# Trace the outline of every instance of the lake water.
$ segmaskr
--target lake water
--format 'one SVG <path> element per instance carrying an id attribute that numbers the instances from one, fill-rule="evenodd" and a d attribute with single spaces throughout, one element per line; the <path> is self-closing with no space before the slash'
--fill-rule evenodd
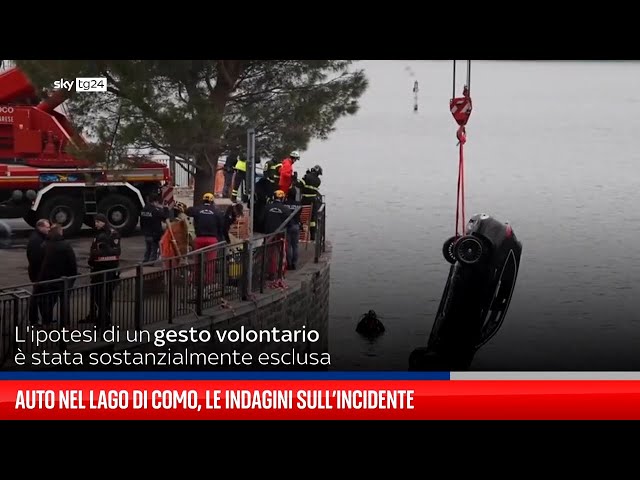
<path id="1" fill-rule="evenodd" d="M 640 368 L 640 212 L 636 204 L 640 182 L 640 155 L 636 136 L 640 123 L 639 62 L 545 62 L 473 61 L 472 66 L 473 112 L 467 128 L 468 140 L 465 146 L 467 216 L 483 211 L 511 224 L 523 245 L 522 265 L 511 306 L 501 331 L 477 354 L 473 369 L 602 369 L 619 370 Z M 458 153 L 455 135 L 457 126 L 447 108 L 452 91 L 452 61 L 368 61 L 359 63 L 369 76 L 370 86 L 358 115 L 341 120 L 329 141 L 314 142 L 296 167 L 300 171 L 320 163 L 324 170 L 322 189 L 328 204 L 328 234 L 333 247 L 330 329 L 330 346 L 335 369 L 405 369 L 411 349 L 426 344 L 449 269 L 441 254 L 442 242 L 454 233 Z M 377 311 L 388 329 L 376 342 L 363 341 L 354 331 L 359 316 L 371 308 Z M 419 81 L 419 112 L 413 112 L 413 83 Z M 465 62 L 458 62 L 458 72 L 464 74 Z"/>

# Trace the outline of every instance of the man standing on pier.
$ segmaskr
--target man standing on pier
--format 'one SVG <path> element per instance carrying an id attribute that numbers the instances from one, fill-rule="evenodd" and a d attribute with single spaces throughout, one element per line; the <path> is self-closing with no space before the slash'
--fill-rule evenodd
<path id="1" fill-rule="evenodd" d="M 78 273 L 76 255 L 71 245 L 64 238 L 62 226 L 58 224 L 51 227 L 44 245 L 44 255 L 38 280 L 43 283 L 38 284 L 36 293 L 40 296 L 39 303 L 43 325 L 48 325 L 52 323 L 55 306 L 62 298 L 64 287 L 63 277 L 76 277 Z M 61 304 L 60 309 L 61 316 L 65 313 Z M 75 281 L 74 278 L 68 286 L 72 286 Z"/>
<path id="2" fill-rule="evenodd" d="M 90 312 L 83 322 L 95 323 L 104 328 L 111 326 L 111 313 L 114 287 L 120 275 L 118 270 L 121 252 L 120 234 L 108 225 L 107 217 L 103 214 L 97 214 L 94 218 L 96 233 L 90 249 L 88 263 L 91 269 Z"/>
<path id="3" fill-rule="evenodd" d="M 147 202 L 140 215 L 140 227 L 145 239 L 145 251 L 143 259 L 143 263 L 150 262 L 154 262 L 158 259 L 160 247 L 159 243 L 164 232 L 164 223 L 168 217 L 168 211 L 161 206 L 158 194 L 150 194 Z"/>
<path id="4" fill-rule="evenodd" d="M 37 221 L 35 230 L 32 232 L 27 245 L 26 252 L 28 263 L 28 275 L 31 282 L 35 283 L 39 281 L 39 276 L 42 269 L 42 265 L 44 257 L 45 247 L 45 243 L 48 234 L 51 228 L 50 222 L 46 219 L 41 219 Z M 38 325 L 39 317 L 39 311 L 42 311 L 38 287 L 34 285 L 34 289 L 30 298 L 29 307 L 29 320 L 31 325 Z"/>
<path id="5" fill-rule="evenodd" d="M 28 275 L 31 282 L 37 282 L 41 270 L 44 253 L 44 243 L 50 230 L 51 226 L 50 222 L 46 219 L 41 219 L 37 221 L 35 229 L 30 236 L 27 245 L 26 252 L 28 263 Z"/>

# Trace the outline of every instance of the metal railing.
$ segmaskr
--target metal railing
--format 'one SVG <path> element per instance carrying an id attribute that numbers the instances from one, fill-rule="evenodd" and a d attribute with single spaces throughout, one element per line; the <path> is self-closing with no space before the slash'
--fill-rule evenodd
<path id="1" fill-rule="evenodd" d="M 190 315 L 201 315 L 208 309 L 226 305 L 228 301 L 249 300 L 257 292 L 263 293 L 269 282 L 283 279 L 286 254 L 284 247 L 288 225 L 299 210 L 299 206 L 280 226 L 274 233 L 254 236 L 252 241 L 247 240 L 229 245 L 224 242 L 179 256 L 117 269 L 61 278 L 44 282 L 0 288 L 0 367 L 13 357 L 18 347 L 26 356 L 35 351 L 62 352 L 66 350 L 64 343 L 42 344 L 37 347 L 30 341 L 18 342 L 30 336 L 30 327 L 40 316 L 58 329 L 65 327 L 70 330 L 90 331 L 115 326 L 118 331 L 139 330 L 154 324 L 164 322 L 172 323 L 175 319 Z M 318 208 L 314 258 L 316 264 L 325 250 L 325 204 Z"/>

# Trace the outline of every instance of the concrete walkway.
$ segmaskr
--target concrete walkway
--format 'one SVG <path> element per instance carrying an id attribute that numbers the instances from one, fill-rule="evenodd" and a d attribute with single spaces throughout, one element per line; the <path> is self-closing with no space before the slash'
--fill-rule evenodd
<path id="1" fill-rule="evenodd" d="M 2 265 L 2 274 L 0 280 L 0 290 L 7 287 L 30 284 L 27 272 L 26 245 L 26 240 L 9 249 L 0 249 L 0 265 Z M 121 266 L 125 268 L 134 266 L 142 260 L 145 248 L 143 236 L 133 236 L 122 239 L 122 249 Z M 77 238 L 69 240 L 77 256 L 79 274 L 89 273 L 89 268 L 87 264 L 89 251 L 92 238 Z M 302 242 L 299 247 L 300 265 L 313 260 L 315 248 L 313 244 L 306 246 Z"/>
<path id="2" fill-rule="evenodd" d="M 26 239 L 22 242 L 16 242 L 12 248 L 8 249 L 0 249 L 0 263 L 2 266 L 2 274 L 0 280 L 0 289 L 16 285 L 21 285 L 30 283 L 27 272 L 26 243 Z M 142 236 L 126 237 L 122 241 L 122 256 L 121 265 L 125 267 L 134 265 L 143 259 L 144 251 L 144 240 Z M 79 274 L 89 273 L 89 268 L 87 263 L 92 237 L 83 237 L 69 240 L 76 254 L 78 266 Z"/>

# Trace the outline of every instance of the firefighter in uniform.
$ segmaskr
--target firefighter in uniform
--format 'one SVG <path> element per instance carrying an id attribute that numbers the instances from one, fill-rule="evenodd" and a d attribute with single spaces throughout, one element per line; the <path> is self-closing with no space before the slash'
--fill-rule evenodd
<path id="1" fill-rule="evenodd" d="M 240 186 L 245 182 L 246 178 L 247 163 L 245 154 L 240 153 L 234 167 L 235 175 L 233 185 L 233 189 L 231 195 L 231 201 L 236 202 Z"/>
<path id="2" fill-rule="evenodd" d="M 310 222 L 310 234 L 311 240 L 315 240 L 317 216 L 317 213 L 322 203 L 322 198 L 319 189 L 321 182 L 320 177 L 323 173 L 322 168 L 318 165 L 317 165 L 307 171 L 301 181 L 302 199 L 302 205 L 312 205 L 312 210 Z"/>
<path id="3" fill-rule="evenodd" d="M 274 233 L 283 222 L 288 218 L 292 211 L 289 206 L 285 205 L 286 194 L 281 190 L 276 190 L 274 194 L 274 201 L 267 205 L 264 218 L 265 233 L 270 234 Z M 267 278 L 272 281 L 278 277 L 278 269 L 279 265 L 286 265 L 286 233 L 282 238 L 272 237 L 268 240 L 266 244 L 268 261 L 267 268 Z"/>
<path id="4" fill-rule="evenodd" d="M 213 193 L 205 193 L 203 196 L 203 203 L 197 206 L 189 207 L 186 212 L 188 216 L 193 218 L 195 233 L 195 238 L 193 246 L 194 250 L 202 249 L 207 247 L 211 247 L 224 240 L 224 230 L 223 217 L 213 203 L 214 197 Z M 215 267 L 215 260 L 217 256 L 217 249 L 210 248 L 205 254 L 205 284 L 209 285 L 214 281 Z M 196 272 L 197 278 L 200 272 Z"/>
<path id="5" fill-rule="evenodd" d="M 106 216 L 98 213 L 94 218 L 96 233 L 91 246 L 88 263 L 92 272 L 91 280 L 90 309 L 89 314 L 84 321 L 91 323 L 96 323 L 100 326 L 108 328 L 111 324 L 111 312 L 114 289 L 120 272 L 113 270 L 118 268 L 121 252 L 121 238 L 119 233 L 108 225 Z"/>
<path id="6" fill-rule="evenodd" d="M 273 197 L 274 194 L 278 187 L 280 176 L 280 172 L 282 165 L 282 161 L 278 161 L 275 157 L 264 165 L 263 172 L 263 176 L 267 181 L 270 188 L 268 195 L 269 197 Z"/>

